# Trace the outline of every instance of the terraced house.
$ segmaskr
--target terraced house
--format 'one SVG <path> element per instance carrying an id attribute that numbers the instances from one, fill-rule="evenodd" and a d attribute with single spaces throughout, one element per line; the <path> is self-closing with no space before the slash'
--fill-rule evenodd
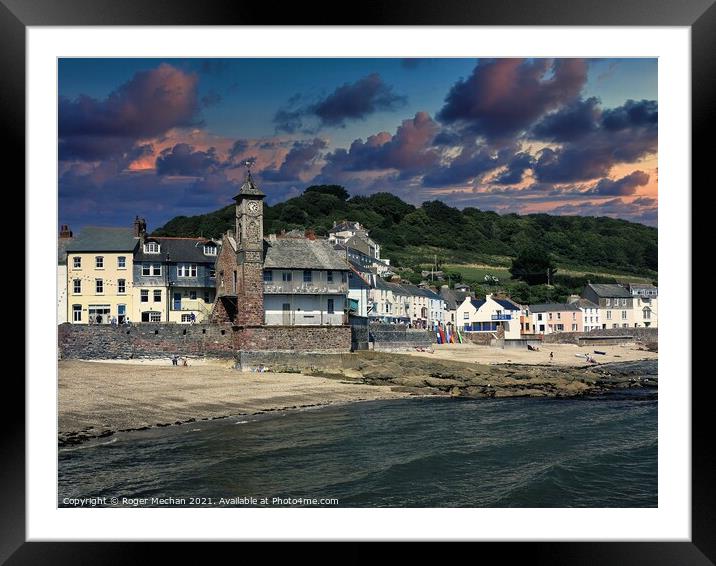
<path id="1" fill-rule="evenodd" d="M 152 237 L 143 235 L 135 253 L 133 265 L 134 286 L 133 291 L 133 321 L 142 322 L 170 322 L 183 323 L 202 322 L 208 319 L 213 306 L 216 283 L 215 264 L 220 244 L 214 241 L 203 238 Z"/>
<path id="2" fill-rule="evenodd" d="M 139 243 L 136 229 L 88 226 L 66 246 L 67 308 L 67 321 L 76 324 L 109 324 L 113 322 L 124 323 L 133 310 L 133 255 Z"/>

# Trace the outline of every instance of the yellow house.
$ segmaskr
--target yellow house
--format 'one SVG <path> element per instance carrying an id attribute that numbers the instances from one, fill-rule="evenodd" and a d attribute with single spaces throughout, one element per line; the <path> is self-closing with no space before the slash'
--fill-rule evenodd
<path id="1" fill-rule="evenodd" d="M 133 311 L 133 256 L 139 240 L 132 228 L 85 227 L 80 234 L 67 248 L 67 320 L 74 324 L 106 324 L 127 322 L 127 318 Z"/>

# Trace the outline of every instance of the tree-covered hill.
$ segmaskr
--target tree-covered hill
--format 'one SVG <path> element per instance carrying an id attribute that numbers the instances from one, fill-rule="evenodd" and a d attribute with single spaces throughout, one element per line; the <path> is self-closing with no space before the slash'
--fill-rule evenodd
<path id="1" fill-rule="evenodd" d="M 302 195 L 265 208 L 264 229 L 266 234 L 293 229 L 312 229 L 319 235 L 326 235 L 335 221 L 348 220 L 357 221 L 369 228 L 371 236 L 383 246 L 383 256 L 391 258 L 394 265 L 410 266 L 437 261 L 457 263 L 484 262 L 501 255 L 507 261 L 534 242 L 539 242 L 559 265 L 597 267 L 616 273 L 631 273 L 655 278 L 658 266 L 657 229 L 636 223 L 604 217 L 499 214 L 470 207 L 461 211 L 436 200 L 413 206 L 388 193 L 350 197 L 343 187 L 336 185 L 309 186 Z M 234 224 L 234 206 L 230 205 L 212 213 L 192 217 L 178 216 L 152 233 L 155 235 L 218 237 Z"/>

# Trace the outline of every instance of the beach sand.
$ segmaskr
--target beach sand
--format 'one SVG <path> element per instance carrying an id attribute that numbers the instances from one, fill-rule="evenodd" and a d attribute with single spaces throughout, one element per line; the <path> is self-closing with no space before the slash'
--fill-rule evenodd
<path id="1" fill-rule="evenodd" d="M 189 367 L 173 366 L 169 360 L 153 360 L 142 362 L 95 362 L 68 360 L 59 362 L 59 443 L 72 443 L 122 430 L 130 430 L 269 411 L 369 400 L 401 398 L 410 395 L 387 386 L 380 387 L 343 382 L 339 380 L 293 373 L 243 373 L 234 369 L 231 362 L 207 360 L 189 360 Z"/>
<path id="2" fill-rule="evenodd" d="M 571 344 L 544 344 L 539 347 L 539 351 L 530 351 L 525 348 L 509 348 L 503 349 L 471 344 L 433 344 L 434 353 L 413 351 L 405 353 L 415 356 L 470 363 L 491 364 L 506 364 L 510 363 L 534 365 L 550 365 L 566 367 L 576 367 L 585 365 L 584 354 L 589 354 L 599 363 L 623 362 L 658 359 L 658 353 L 638 349 L 644 347 L 634 343 L 584 347 Z M 605 351 L 606 355 L 594 354 L 594 350 Z M 550 362 L 550 352 L 555 354 Z"/>

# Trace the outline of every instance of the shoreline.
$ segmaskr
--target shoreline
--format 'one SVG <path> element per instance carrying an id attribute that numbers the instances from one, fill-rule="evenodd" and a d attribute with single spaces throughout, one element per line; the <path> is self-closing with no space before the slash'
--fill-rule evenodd
<path id="1" fill-rule="evenodd" d="M 503 357 L 501 364 L 484 362 L 484 348 L 466 347 L 456 356 L 446 347 L 436 355 L 416 352 L 396 354 L 369 352 L 351 355 L 349 362 L 342 367 L 295 368 L 277 367 L 267 373 L 242 372 L 233 368 L 233 363 L 224 359 L 191 360 L 188 367 L 175 366 L 163 359 L 131 360 L 60 360 L 58 367 L 58 446 L 65 447 L 112 436 L 116 433 L 138 431 L 199 422 L 368 401 L 424 397 L 483 398 L 535 397 L 572 398 L 601 395 L 613 390 L 638 387 L 656 390 L 658 385 L 654 355 L 641 359 L 635 354 L 629 360 L 613 358 L 598 365 L 577 365 L 562 352 L 559 364 L 543 363 L 537 356 L 530 356 L 531 364 L 513 362 L 513 352 L 489 352 Z"/>

